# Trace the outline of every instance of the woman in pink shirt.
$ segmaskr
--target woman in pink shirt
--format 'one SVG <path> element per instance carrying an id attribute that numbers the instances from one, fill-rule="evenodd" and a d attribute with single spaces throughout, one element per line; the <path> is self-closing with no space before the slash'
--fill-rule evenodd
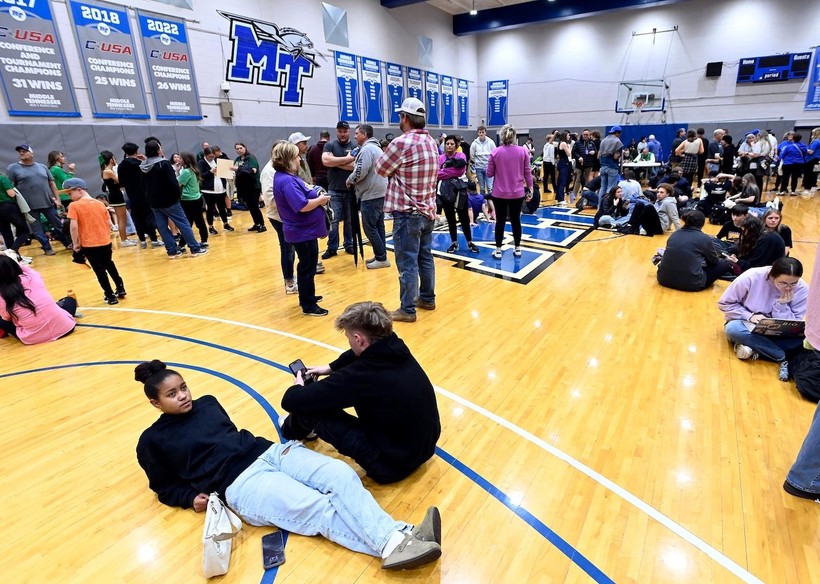
<path id="1" fill-rule="evenodd" d="M 71 333 L 74 329 L 77 304 L 74 298 L 68 297 L 55 302 L 49 293 L 39 273 L 25 265 L 21 265 L 9 255 L 0 254 L 0 338 L 9 335 L 17 337 L 24 344 L 37 344 L 55 340 Z"/>
<path id="2" fill-rule="evenodd" d="M 523 203 L 532 197 L 533 179 L 527 150 L 516 144 L 516 132 L 511 125 L 504 125 L 499 134 L 502 145 L 495 149 L 490 156 L 487 171 L 487 177 L 494 177 L 493 190 L 493 198 L 496 208 L 496 216 L 495 237 L 496 249 L 493 253 L 494 259 L 501 259 L 502 255 L 501 249 L 508 211 L 514 239 L 514 257 L 521 257 L 520 243 L 522 234 L 520 217 Z"/>

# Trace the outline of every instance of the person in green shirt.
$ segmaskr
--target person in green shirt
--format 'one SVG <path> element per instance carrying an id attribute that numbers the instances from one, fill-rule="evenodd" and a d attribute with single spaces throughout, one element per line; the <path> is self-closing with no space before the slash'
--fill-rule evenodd
<path id="1" fill-rule="evenodd" d="M 259 208 L 259 199 L 261 194 L 260 169 L 258 161 L 247 149 L 243 143 L 235 143 L 235 150 L 237 154 L 232 169 L 235 173 L 235 186 L 239 199 L 243 202 L 250 213 L 253 221 L 253 226 L 247 230 L 262 233 L 267 230 L 264 223 L 264 219 Z"/>
<path id="2" fill-rule="evenodd" d="M 201 247 L 208 248 L 209 231 L 204 216 L 203 198 L 200 189 L 201 178 L 195 158 L 190 152 L 184 152 L 179 155 L 182 161 L 182 167 L 178 176 L 178 180 L 181 190 L 180 203 L 189 223 L 197 228 L 200 235 Z"/>
<path id="3" fill-rule="evenodd" d="M 5 175 L 0 174 L 0 234 L 3 237 L 6 247 L 19 253 L 19 248 L 28 241 L 29 235 L 29 230 L 26 222 L 16 202 L 16 192 L 12 183 Z M 11 226 L 14 226 L 16 237 L 12 231 Z"/>
<path id="4" fill-rule="evenodd" d="M 58 191 L 63 190 L 63 182 L 69 178 L 74 178 L 75 163 L 71 163 L 67 165 L 68 171 L 64 169 L 66 162 L 66 157 L 61 151 L 51 151 L 48 155 L 48 164 L 49 170 L 54 179 Z M 66 193 L 60 193 L 59 197 L 64 208 L 67 209 L 71 202 L 70 196 Z"/>

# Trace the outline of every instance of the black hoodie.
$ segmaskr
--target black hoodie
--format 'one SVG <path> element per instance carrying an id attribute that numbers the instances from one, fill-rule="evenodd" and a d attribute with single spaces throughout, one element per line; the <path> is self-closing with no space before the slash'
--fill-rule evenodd
<path id="1" fill-rule="evenodd" d="M 145 176 L 144 184 L 147 197 L 151 207 L 157 209 L 170 207 L 180 201 L 180 187 L 173 167 L 169 161 L 161 157 L 153 157 L 142 162 L 140 168 Z"/>

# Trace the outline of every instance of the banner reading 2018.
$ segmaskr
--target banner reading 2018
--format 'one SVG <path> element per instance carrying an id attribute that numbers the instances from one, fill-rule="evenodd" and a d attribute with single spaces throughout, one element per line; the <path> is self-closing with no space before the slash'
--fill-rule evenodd
<path id="1" fill-rule="evenodd" d="M 187 39 L 187 33 L 184 21 L 138 10 L 137 14 L 153 95 L 157 119 L 198 120 L 202 118 L 196 81 Z"/>
<path id="2" fill-rule="evenodd" d="M 0 8 L 0 76 L 10 116 L 47 116 L 80 117 L 49 4 L 46 0 L 32 1 L 20 3 L 5 1 Z"/>
<path id="3" fill-rule="evenodd" d="M 69 12 L 75 32 L 85 75 L 94 116 L 106 118 L 149 118 L 145 94 L 136 58 L 127 11 L 124 7 L 111 5 L 103 2 L 68 0 Z"/>

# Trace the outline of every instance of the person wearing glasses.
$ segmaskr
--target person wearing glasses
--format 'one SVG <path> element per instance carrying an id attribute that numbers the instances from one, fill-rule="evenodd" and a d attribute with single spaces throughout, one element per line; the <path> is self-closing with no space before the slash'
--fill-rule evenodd
<path id="1" fill-rule="evenodd" d="M 756 324 L 765 319 L 801 320 L 805 317 L 808 297 L 808 285 L 802 280 L 803 266 L 796 258 L 782 257 L 770 266 L 752 268 L 744 272 L 733 281 L 718 301 L 718 306 L 725 316 L 725 333 L 729 341 L 733 343 L 736 355 L 741 360 L 762 358 L 779 363 L 779 379 L 786 382 L 789 378 L 788 365 L 788 354 L 802 346 L 803 337 L 770 337 L 752 332 Z"/>

